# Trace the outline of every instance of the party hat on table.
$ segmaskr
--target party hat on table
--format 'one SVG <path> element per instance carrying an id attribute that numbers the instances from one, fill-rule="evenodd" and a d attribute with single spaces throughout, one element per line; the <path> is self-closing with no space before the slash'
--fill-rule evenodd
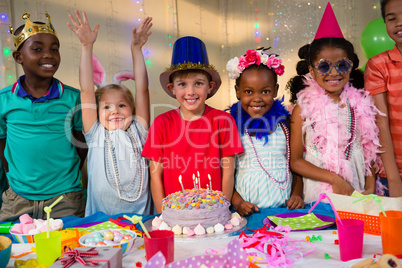
<path id="1" fill-rule="evenodd" d="M 314 39 L 327 38 L 344 38 L 344 37 L 338 23 L 330 3 L 328 2 L 319 26 Z"/>

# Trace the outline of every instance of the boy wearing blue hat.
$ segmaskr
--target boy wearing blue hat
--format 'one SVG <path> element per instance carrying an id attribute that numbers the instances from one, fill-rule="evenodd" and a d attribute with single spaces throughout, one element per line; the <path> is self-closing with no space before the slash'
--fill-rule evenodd
<path id="1" fill-rule="evenodd" d="M 222 191 L 230 201 L 233 192 L 234 182 L 235 154 L 243 153 L 243 149 L 233 117 L 229 114 L 206 105 L 205 101 L 216 93 L 221 83 L 220 76 L 213 66 L 209 64 L 205 44 L 197 38 L 188 36 L 178 39 L 174 46 L 171 67 L 160 75 L 160 81 L 163 88 L 169 96 L 176 98 L 180 105 L 179 108 L 169 111 L 156 117 L 149 131 L 142 155 L 150 159 L 151 187 L 152 196 L 157 212 L 161 213 L 162 205 L 162 199 L 169 194 L 186 189 L 194 189 L 194 178 L 198 179 L 201 189 L 211 185 L 212 189 Z"/>

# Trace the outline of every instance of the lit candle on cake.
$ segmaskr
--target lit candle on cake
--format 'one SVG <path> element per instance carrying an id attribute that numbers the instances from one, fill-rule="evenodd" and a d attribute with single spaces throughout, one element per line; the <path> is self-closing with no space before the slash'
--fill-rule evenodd
<path id="1" fill-rule="evenodd" d="M 193 179 L 194 191 L 196 188 L 196 182 L 195 175 L 194 173 L 192 179 Z"/>
<path id="2" fill-rule="evenodd" d="M 195 177 L 195 186 L 196 184 L 195 189 L 196 195 L 198 195 L 198 179 L 199 178 Z"/>
<path id="3" fill-rule="evenodd" d="M 199 170 L 198 172 L 197 170 L 198 182 L 199 185 L 198 185 L 201 190 L 201 183 Z"/>
<path id="4" fill-rule="evenodd" d="M 184 192 L 184 187 L 182 183 L 182 177 L 180 174 L 179 179 L 179 181 L 181 185 L 182 189 L 183 194 Z"/>
<path id="5" fill-rule="evenodd" d="M 207 183 L 207 194 L 208 194 L 210 190 L 209 189 L 209 185 Z"/>
<path id="6" fill-rule="evenodd" d="M 210 174 L 208 174 L 208 176 L 210 187 L 211 193 L 212 191 L 212 183 Z"/>

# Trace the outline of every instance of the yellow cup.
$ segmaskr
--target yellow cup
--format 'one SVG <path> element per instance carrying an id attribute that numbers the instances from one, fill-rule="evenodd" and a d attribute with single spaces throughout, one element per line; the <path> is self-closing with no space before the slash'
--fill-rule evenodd
<path id="1" fill-rule="evenodd" d="M 36 249 L 38 263 L 46 266 L 47 267 L 51 266 L 55 261 L 61 254 L 61 233 L 58 231 L 49 231 L 49 238 L 47 238 L 47 232 L 43 232 L 35 235 L 34 237 Z"/>

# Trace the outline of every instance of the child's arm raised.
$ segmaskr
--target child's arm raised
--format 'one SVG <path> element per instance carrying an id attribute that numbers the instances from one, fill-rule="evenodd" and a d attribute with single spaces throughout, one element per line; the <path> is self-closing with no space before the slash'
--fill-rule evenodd
<path id="1" fill-rule="evenodd" d="M 68 27 L 77 35 L 81 43 L 81 57 L 79 71 L 79 76 L 81 91 L 82 116 L 83 128 L 86 134 L 97 120 L 97 115 L 96 102 L 94 90 L 93 70 L 92 61 L 93 45 L 96 40 L 99 28 L 99 24 L 95 26 L 93 32 L 91 29 L 85 12 L 82 12 L 83 20 L 77 10 L 76 10 L 75 12 L 77 20 L 70 14 L 69 16 L 71 23 L 67 23 Z"/>
<path id="2" fill-rule="evenodd" d="M 353 193 L 354 189 L 350 184 L 340 176 L 335 173 L 318 167 L 308 161 L 304 160 L 303 155 L 304 146 L 303 141 L 303 137 L 302 130 L 303 120 L 300 115 L 301 111 L 300 107 L 296 105 L 292 113 L 290 131 L 290 136 L 291 158 L 290 162 L 292 171 L 305 177 L 315 180 L 319 181 L 326 182 L 332 185 L 333 192 L 338 194 L 349 195 L 349 196 Z"/>
<path id="3" fill-rule="evenodd" d="M 134 76 L 135 78 L 135 103 L 137 120 L 142 124 L 145 129 L 149 129 L 150 117 L 150 105 L 148 83 L 148 79 L 147 72 L 143 55 L 142 50 L 143 45 L 147 42 L 148 38 L 151 34 L 149 31 L 152 26 L 151 22 L 152 18 L 148 17 L 142 20 L 138 30 L 133 26 L 132 35 L 131 49 L 132 55 Z"/>

